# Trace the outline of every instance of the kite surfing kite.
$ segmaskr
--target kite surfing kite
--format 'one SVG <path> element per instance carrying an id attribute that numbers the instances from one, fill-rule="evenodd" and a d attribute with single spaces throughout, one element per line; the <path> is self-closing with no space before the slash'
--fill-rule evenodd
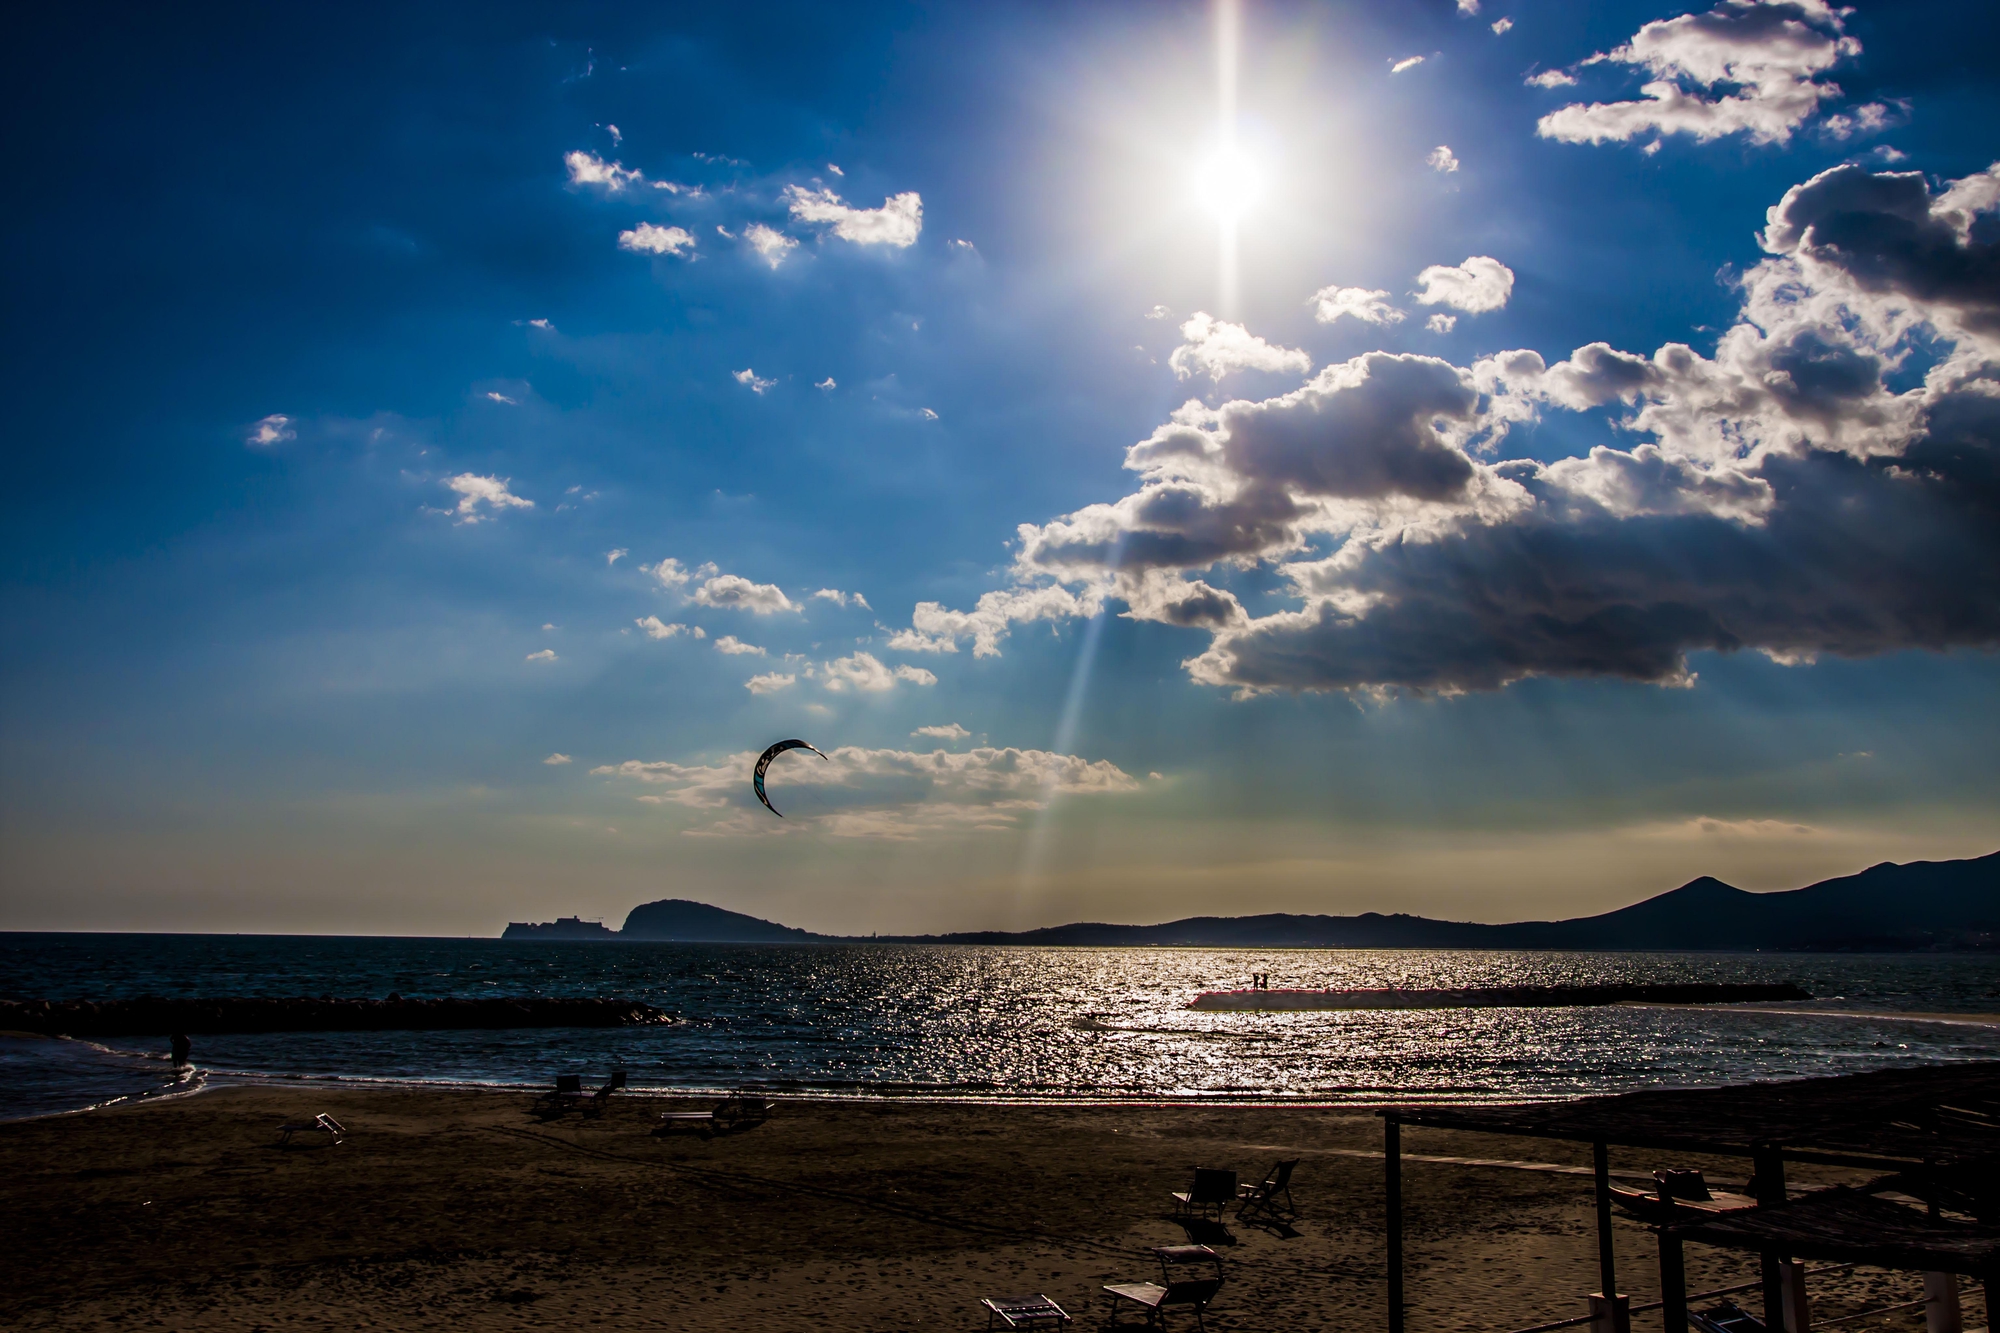
<path id="1" fill-rule="evenodd" d="M 793 749 L 806 749 L 826 760 L 827 756 L 805 741 L 798 739 L 787 739 L 774 743 L 762 753 L 755 765 L 753 775 L 753 788 L 758 799 L 776 816 L 783 817 L 771 802 L 765 790 L 765 775 L 773 760 L 780 754 Z"/>

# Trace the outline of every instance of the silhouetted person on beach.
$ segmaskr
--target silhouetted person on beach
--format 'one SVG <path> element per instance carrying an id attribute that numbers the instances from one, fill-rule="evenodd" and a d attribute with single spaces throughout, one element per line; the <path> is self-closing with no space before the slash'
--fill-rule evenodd
<path id="1" fill-rule="evenodd" d="M 185 1069 L 190 1065 L 191 1042 L 185 1034 L 175 1033 L 170 1036 L 170 1043 L 173 1066 L 177 1071 Z"/>

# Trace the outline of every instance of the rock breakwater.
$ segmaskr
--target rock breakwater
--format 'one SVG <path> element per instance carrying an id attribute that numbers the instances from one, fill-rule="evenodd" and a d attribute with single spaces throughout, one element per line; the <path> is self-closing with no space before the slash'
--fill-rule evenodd
<path id="1" fill-rule="evenodd" d="M 334 1031 L 441 1030 L 489 1030 L 568 1027 L 603 1028 L 671 1023 L 669 1015 L 648 1005 L 622 1000 L 583 997 L 409 998 L 393 995 L 386 999 L 318 997 L 242 997 L 183 999 L 152 997 L 106 1001 L 0 1000 L 0 1029 L 74 1037 Z"/>
<path id="2" fill-rule="evenodd" d="M 1707 1004 L 1812 1000 L 1811 994 L 1790 984 L 1664 983 L 1572 986 L 1427 989 L 1301 990 L 1249 989 L 1203 993 L 1190 1003 L 1189 1009 L 1207 1011 L 1395 1010 L 1457 1008 L 1587 1007 L 1626 1003 L 1669 1004 Z"/>

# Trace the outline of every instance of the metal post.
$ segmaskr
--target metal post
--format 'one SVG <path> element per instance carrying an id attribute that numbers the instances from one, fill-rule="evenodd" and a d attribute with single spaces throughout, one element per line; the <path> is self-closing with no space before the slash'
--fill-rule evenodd
<path id="1" fill-rule="evenodd" d="M 1688 1333 L 1687 1301 L 1682 1239 L 1669 1227 L 1662 1226 L 1658 1233 L 1664 1333 Z"/>
<path id="2" fill-rule="evenodd" d="M 1384 1142 L 1388 1299 L 1388 1333 L 1404 1333 L 1403 1227 L 1401 1185 L 1400 1125 L 1392 1115 L 1384 1117 Z"/>
<path id="3" fill-rule="evenodd" d="M 1931 1270 L 1923 1274 L 1926 1300 L 1925 1311 L 1927 1333 L 1963 1333 L 1963 1319 L 1957 1284 L 1957 1274 Z"/>
<path id="4" fill-rule="evenodd" d="M 1759 1206 L 1783 1204 L 1787 1197 L 1783 1156 L 1780 1147 L 1759 1146 L 1753 1158 Z M 1765 1325 L 1768 1330 L 1785 1329 L 1781 1255 L 1763 1251 L 1760 1255 L 1760 1270 Z"/>
<path id="5" fill-rule="evenodd" d="M 1596 1210 L 1600 1275 L 1600 1292 L 1608 1301 L 1618 1293 L 1612 1227 L 1612 1210 L 1608 1162 L 1608 1145 L 1600 1141 L 1593 1144 L 1593 1157 L 1595 1172 Z"/>
<path id="6" fill-rule="evenodd" d="M 1809 1333 L 1811 1322 L 1810 1306 L 1804 1263 L 1787 1260 L 1780 1264 L 1784 1299 L 1786 1333 Z"/>

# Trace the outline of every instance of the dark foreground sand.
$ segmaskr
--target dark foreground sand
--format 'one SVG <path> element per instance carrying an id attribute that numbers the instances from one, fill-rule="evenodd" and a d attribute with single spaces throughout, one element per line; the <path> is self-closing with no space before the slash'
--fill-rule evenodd
<path id="1" fill-rule="evenodd" d="M 1383 1329 L 1381 1163 L 1347 1153 L 1380 1149 L 1379 1121 L 1358 1112 L 1234 1107 L 1071 1108 L 786 1102 L 766 1125 L 723 1137 L 652 1135 L 662 1100 L 630 1096 L 600 1119 L 539 1120 L 525 1094 L 231 1088 L 157 1105 L 0 1126 L 0 1327 L 241 1330 L 540 1328 L 561 1325 L 687 1330 L 942 1330 L 983 1328 L 979 1296 L 1045 1291 L 1093 1328 L 1108 1309 L 1099 1285 L 1151 1276 L 1146 1246 L 1185 1242 L 1166 1197 L 1198 1163 L 1258 1174 L 1279 1155 L 1299 1156 L 1296 1235 L 1241 1225 L 1209 1327 L 1227 1330 Z M 1507 1329 L 1576 1314 L 1596 1280 L 1589 1180 L 1572 1175 L 1411 1161 L 1404 1170 L 1411 1231 L 1411 1330 Z M 1583 1164 L 1585 1155 L 1568 1145 L 1406 1130 L 1406 1152 Z M 1915 1276 L 1862 1273 L 1815 1284 L 1816 1315 L 1831 1316 L 1920 1294 Z M 1656 1296 L 1650 1234 L 1621 1221 L 1622 1285 L 1639 1300 Z M 349 1141 L 278 1147 L 276 1125 L 326 1110 L 348 1125 Z M 1710 1287 L 1755 1276 L 1747 1258 L 1691 1249 L 1691 1281 Z M 1846 1326 L 1921 1328 L 1920 1312 Z M 1649 1170 L 1651 1156 L 1628 1156 L 1614 1169 Z M 1658 1315 L 1640 1315 L 1637 1330 L 1658 1330 Z M 1967 1323 L 1983 1321 L 1974 1295 Z"/>

